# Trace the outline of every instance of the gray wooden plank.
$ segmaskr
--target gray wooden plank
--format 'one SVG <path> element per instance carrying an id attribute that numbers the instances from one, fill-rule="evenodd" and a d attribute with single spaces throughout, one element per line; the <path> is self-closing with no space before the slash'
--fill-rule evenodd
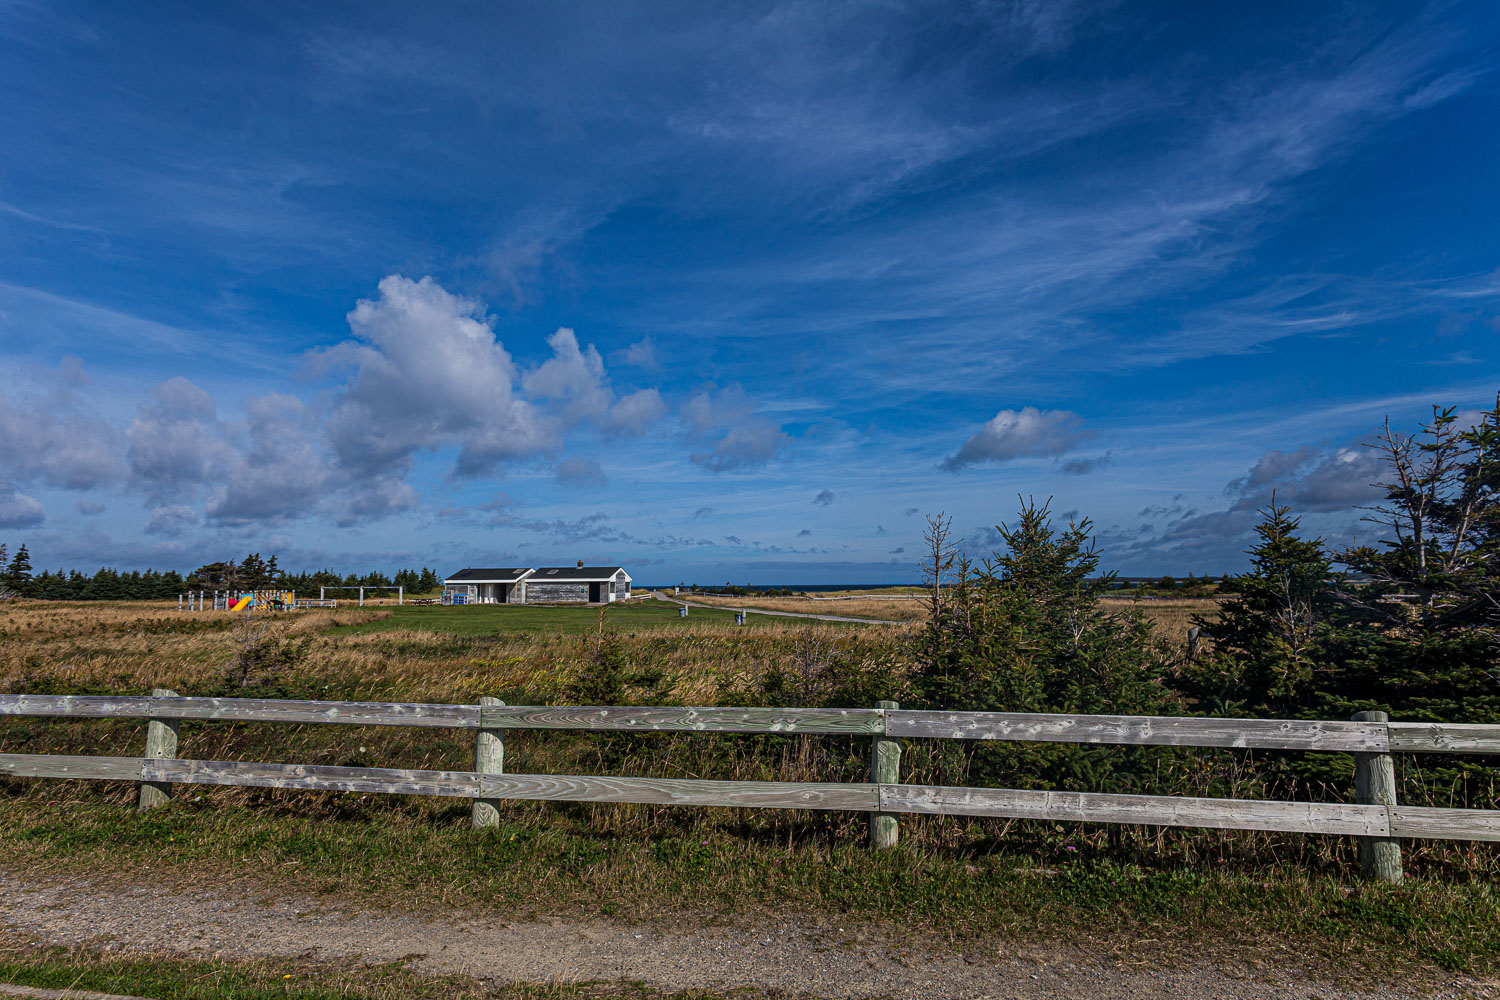
<path id="1" fill-rule="evenodd" d="M 144 780 L 191 784 L 231 785 L 327 791 L 467 797 L 476 797 L 479 791 L 479 776 L 471 772 L 458 772 L 271 763 L 188 760 L 148 760 L 140 773 Z"/>
<path id="2" fill-rule="evenodd" d="M 1389 809 L 1392 836 L 1405 838 L 1454 839 L 1489 841 L 1500 841 L 1500 810 L 1455 809 L 1428 807 L 1394 806 Z"/>
<path id="3" fill-rule="evenodd" d="M 143 759 L 123 757 L 15 754 L 0 754 L 0 775 L 41 778 L 76 778 L 139 781 L 142 775 Z"/>
<path id="4" fill-rule="evenodd" d="M 179 760 L 148 760 L 136 773 L 149 781 L 378 793 L 468 797 L 472 798 L 645 803 L 671 805 L 754 807 L 872 811 L 878 806 L 877 786 L 866 784 L 723 781 L 553 775 L 492 774 L 269 763 Z"/>
<path id="5" fill-rule="evenodd" d="M 820 709 L 685 707 L 589 707 L 485 706 L 480 709 L 482 728 L 737 732 L 742 733 L 815 733 L 872 735 L 883 732 L 882 713 L 875 709 Z"/>
<path id="6" fill-rule="evenodd" d="M 886 733 L 891 736 L 964 739 L 1243 748 L 1262 748 L 1377 752 L 1387 750 L 1385 724 L 1355 722 L 1016 713 L 905 711 L 887 712 Z"/>
<path id="7" fill-rule="evenodd" d="M 224 698 L 171 698 L 90 696 L 0 695 L 0 715 L 182 719 L 300 723 L 329 723 L 423 727 L 477 728 L 479 724 L 478 705 L 459 705 Z"/>
<path id="8" fill-rule="evenodd" d="M 862 811 L 873 811 L 878 808 L 878 789 L 874 784 L 730 781 L 583 776 L 510 774 L 482 776 L 483 797 L 491 799 L 513 799 L 639 803 L 669 805 Z"/>
<path id="9" fill-rule="evenodd" d="M 902 785 L 881 785 L 880 811 L 954 815 L 969 815 L 1087 822 L 1383 836 L 1390 836 L 1386 808 L 1382 806 L 1221 799 L 1049 791 Z"/>
<path id="10" fill-rule="evenodd" d="M 1500 754 L 1500 725 L 1480 724 L 1393 722 L 1388 724 L 1391 751 L 1411 753 L 1434 752 L 1466 754 Z"/>

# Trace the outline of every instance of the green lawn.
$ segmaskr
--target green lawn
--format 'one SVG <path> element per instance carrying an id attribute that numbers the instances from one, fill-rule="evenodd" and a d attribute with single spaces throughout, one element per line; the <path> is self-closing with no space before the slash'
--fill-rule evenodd
<path id="1" fill-rule="evenodd" d="M 350 627 L 361 632 L 412 628 L 460 634 L 491 634 L 502 632 L 584 633 L 598 629 L 601 609 L 596 607 L 540 606 L 532 605 L 472 605 L 468 606 L 404 606 L 393 608 L 391 617 Z M 609 606 L 603 611 L 606 627 L 621 631 L 663 627 L 700 626 L 706 623 L 734 626 L 733 610 L 691 608 L 687 618 L 679 618 L 677 606 L 656 599 Z M 751 614 L 746 620 L 750 625 L 784 624 L 787 620 Z"/>

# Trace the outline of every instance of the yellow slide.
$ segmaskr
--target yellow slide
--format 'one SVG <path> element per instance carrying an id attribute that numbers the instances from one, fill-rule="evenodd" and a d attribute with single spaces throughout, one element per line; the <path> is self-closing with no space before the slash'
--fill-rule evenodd
<path id="1" fill-rule="evenodd" d="M 248 594 L 239 599 L 239 601 L 229 610 L 234 611 L 238 611 L 243 609 L 247 605 L 252 602 L 254 598 L 254 594 Z"/>

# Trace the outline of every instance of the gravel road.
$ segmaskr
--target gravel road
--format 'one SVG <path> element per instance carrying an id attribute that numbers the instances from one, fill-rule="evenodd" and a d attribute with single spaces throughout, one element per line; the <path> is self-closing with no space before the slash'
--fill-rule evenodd
<path id="1" fill-rule="evenodd" d="M 1415 975 L 1411 983 L 1343 989 L 1307 968 L 1284 965 L 1250 969 L 1206 961 L 1169 967 L 1132 966 L 1127 956 L 1092 954 L 1077 948 L 987 946 L 960 954 L 933 946 L 934 938 L 916 942 L 886 934 L 811 927 L 791 921 L 713 929 L 556 918 L 514 921 L 363 911 L 347 901 L 262 896 L 249 886 L 195 892 L 161 885 L 123 889 L 78 879 L 42 880 L 0 872 L 0 924 L 45 943 L 88 946 L 112 953 L 168 953 L 197 958 L 301 958 L 378 963 L 403 960 L 416 972 L 461 973 L 492 980 L 541 982 L 636 981 L 663 988 L 779 990 L 792 997 L 1049 998 L 1232 1000 L 1255 998 L 1500 998 L 1498 985 L 1462 977 Z"/>

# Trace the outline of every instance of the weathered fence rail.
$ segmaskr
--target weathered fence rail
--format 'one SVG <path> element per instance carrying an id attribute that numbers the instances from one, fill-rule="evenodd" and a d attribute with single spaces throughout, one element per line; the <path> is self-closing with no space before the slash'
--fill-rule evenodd
<path id="1" fill-rule="evenodd" d="M 961 815 L 1085 822 L 1278 831 L 1359 837 L 1365 874 L 1388 882 L 1400 879 L 1399 838 L 1500 840 L 1500 811 L 1401 806 L 1395 800 L 1391 753 L 1500 754 L 1500 725 L 1388 722 L 1382 713 L 1365 711 L 1349 722 L 1334 721 L 910 711 L 886 701 L 871 709 L 508 706 L 488 697 L 473 705 L 312 701 L 179 697 L 160 689 L 151 697 L 0 695 L 0 716 L 150 719 L 145 757 L 0 754 L 0 776 L 139 781 L 142 809 L 167 801 L 173 784 L 233 785 L 325 791 L 443 796 L 473 799 L 475 826 L 498 824 L 494 803 L 508 799 L 855 811 L 870 813 L 872 846 L 895 845 L 898 814 Z M 1356 761 L 1356 803 L 1322 803 L 912 785 L 899 782 L 901 739 L 1000 740 L 1353 753 Z M 872 743 L 871 780 L 866 783 L 814 783 L 513 774 L 504 772 L 504 733 L 514 729 L 870 736 Z M 178 759 L 176 724 L 181 720 L 368 725 L 472 729 L 477 733 L 474 771 L 444 771 Z"/>

